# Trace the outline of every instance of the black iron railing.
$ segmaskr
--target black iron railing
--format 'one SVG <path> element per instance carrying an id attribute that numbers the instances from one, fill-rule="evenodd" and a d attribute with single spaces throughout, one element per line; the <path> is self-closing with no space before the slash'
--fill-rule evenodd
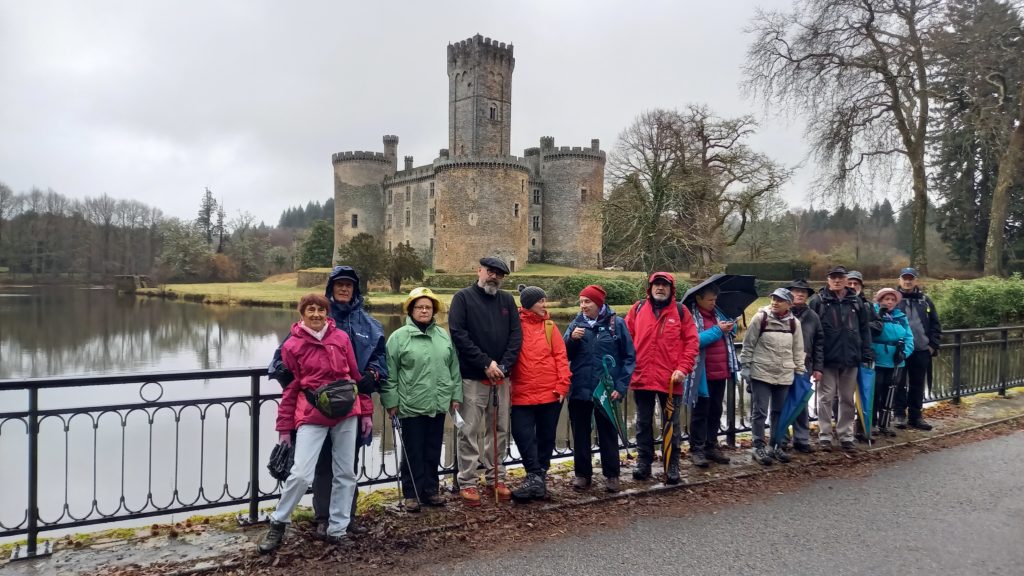
<path id="1" fill-rule="evenodd" d="M 264 468 L 276 438 L 274 422 L 280 390 L 276 382 L 267 382 L 263 367 L 120 375 L 11 380 L 0 381 L 0 390 L 6 409 L 16 395 L 23 410 L 0 412 L 0 452 L 3 456 L 0 478 L 7 478 L 0 497 L 15 501 L 0 506 L 0 537 L 27 536 L 27 544 L 15 550 L 14 558 L 28 558 L 48 553 L 48 542 L 40 548 L 39 534 L 51 531 L 235 506 L 249 508 L 241 520 L 253 522 L 260 520 L 259 503 L 277 498 L 279 485 Z M 925 394 L 928 401 L 951 399 L 984 392 L 1004 393 L 1007 388 L 1024 385 L 1024 329 L 1019 327 L 949 331 L 934 364 L 932 384 Z M 395 437 L 378 409 L 374 444 L 360 451 L 359 485 L 366 486 L 397 481 L 397 468 L 393 457 Z M 737 434 L 748 430 L 749 395 L 741 385 L 728 388 L 722 434 L 733 445 Z M 573 456 L 567 418 L 563 418 L 556 458 Z M 447 474 L 455 474 L 453 428 L 439 470 Z M 138 393 L 140 402 L 75 401 L 75 395 L 90 399 Z M 628 394 L 624 406 L 630 429 L 634 420 Z M 512 446 L 504 458 L 508 465 L 520 462 Z M 24 486 L 14 486 L 18 477 L 24 478 Z M 24 431 L 24 441 L 17 439 L 19 429 Z M 18 462 L 28 462 L 23 473 Z M 163 399 L 167 393 L 180 399 Z"/>

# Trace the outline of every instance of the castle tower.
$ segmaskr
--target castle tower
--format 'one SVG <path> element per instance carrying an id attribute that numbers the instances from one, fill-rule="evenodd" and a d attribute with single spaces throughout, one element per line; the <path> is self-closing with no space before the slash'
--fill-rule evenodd
<path id="1" fill-rule="evenodd" d="M 544 262 L 582 268 L 597 268 L 602 266 L 602 218 L 604 171 L 606 158 L 605 152 L 600 150 L 599 140 L 593 139 L 590 147 L 554 147 L 554 138 L 544 136 L 541 140 L 541 172 L 544 183 L 544 192 L 541 210 L 542 236 L 545 240 L 541 255 Z"/>
<path id="2" fill-rule="evenodd" d="M 447 57 L 447 67 L 449 79 L 449 150 L 452 158 L 467 157 L 502 157 L 510 154 L 511 82 L 514 67 L 513 46 L 477 35 L 471 38 L 448 46 Z"/>
<path id="3" fill-rule="evenodd" d="M 379 239 L 383 237 L 385 211 L 383 201 L 382 183 L 386 177 L 394 175 L 396 170 L 398 136 L 387 135 L 383 139 L 385 152 L 353 151 L 333 153 L 335 212 L 334 242 L 335 248 L 332 260 L 336 263 L 337 249 L 359 233 L 368 233 Z"/>

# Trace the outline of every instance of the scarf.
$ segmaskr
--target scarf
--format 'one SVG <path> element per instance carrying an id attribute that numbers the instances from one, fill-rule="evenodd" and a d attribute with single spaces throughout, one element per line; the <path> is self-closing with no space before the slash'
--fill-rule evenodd
<path id="1" fill-rule="evenodd" d="M 310 328 L 304 324 L 304 321 L 300 321 L 300 327 L 319 341 L 322 341 L 328 329 L 328 326 L 325 322 L 324 328 L 319 331 L 315 331 Z"/>
<path id="2" fill-rule="evenodd" d="M 695 406 L 699 397 L 709 395 L 705 373 L 705 352 L 701 349 L 696 369 L 684 381 L 683 402 L 691 408 Z M 724 334 L 729 372 L 733 375 L 734 380 L 739 381 L 740 366 L 733 339 L 733 331 Z M 695 323 L 698 334 L 704 330 L 703 318 L 695 303 L 691 309 L 691 316 Z M 715 307 L 715 316 L 720 321 L 730 321 L 718 307 Z"/>

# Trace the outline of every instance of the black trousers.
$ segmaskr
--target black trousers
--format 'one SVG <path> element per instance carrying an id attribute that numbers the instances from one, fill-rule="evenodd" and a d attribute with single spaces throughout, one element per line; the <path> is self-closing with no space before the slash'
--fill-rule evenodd
<path id="1" fill-rule="evenodd" d="M 615 425 L 604 413 L 602 409 L 596 408 L 594 402 L 590 401 L 569 399 L 569 414 L 573 438 L 575 476 L 588 478 L 592 477 L 592 419 L 596 424 L 602 472 L 605 477 L 611 478 L 620 476 L 619 447 L 619 440 Z"/>
<path id="2" fill-rule="evenodd" d="M 689 441 L 692 453 L 700 453 L 717 448 L 718 444 L 718 434 L 720 427 L 723 410 L 723 402 L 728 380 L 707 380 L 709 396 L 705 397 L 699 397 L 695 406 L 691 412 L 689 433 Z"/>
<path id="3" fill-rule="evenodd" d="M 649 463 L 653 462 L 654 456 L 654 446 L 653 419 L 655 402 L 659 402 L 664 415 L 669 394 L 647 390 L 633 390 L 636 407 L 636 429 L 638 461 Z M 674 395 L 673 400 L 674 409 L 671 421 L 673 429 L 671 441 L 672 449 L 670 463 L 678 461 L 681 438 L 681 432 L 679 422 L 683 404 L 681 395 Z"/>
<path id="4" fill-rule="evenodd" d="M 319 523 L 328 523 L 333 476 L 332 447 L 331 435 L 327 434 L 317 461 L 312 488 L 313 494 L 313 506 L 315 521 Z M 354 468 L 358 482 L 360 447 L 359 441 L 361 434 L 357 434 L 354 461 Z M 350 518 L 355 519 L 356 515 L 358 495 L 358 485 L 353 495 Z"/>
<path id="5" fill-rule="evenodd" d="M 437 495 L 439 486 L 439 466 L 442 449 L 445 417 L 445 412 L 432 416 L 415 416 L 401 419 L 402 437 L 403 448 L 399 448 L 402 452 L 401 481 L 404 498 L 416 498 L 417 493 L 421 502 L 428 497 Z"/>
<path id="6" fill-rule="evenodd" d="M 882 418 L 887 408 L 893 408 L 890 406 L 886 406 L 890 387 L 894 385 L 892 378 L 895 368 L 876 367 L 876 371 L 873 406 L 873 423 L 880 428 L 884 423 L 886 428 L 892 423 L 886 422 L 882 423 Z"/>
<path id="7" fill-rule="evenodd" d="M 561 402 L 532 405 L 511 406 L 510 414 L 511 424 L 511 433 L 528 474 L 544 475 L 548 470 L 555 445 L 557 426 L 562 406 Z"/>
<path id="8" fill-rule="evenodd" d="M 909 420 L 913 421 L 921 419 L 926 377 L 932 361 L 931 353 L 927 349 L 913 352 L 906 360 L 905 371 L 906 375 L 897 385 L 894 403 L 894 413 L 895 417 L 907 416 Z"/>

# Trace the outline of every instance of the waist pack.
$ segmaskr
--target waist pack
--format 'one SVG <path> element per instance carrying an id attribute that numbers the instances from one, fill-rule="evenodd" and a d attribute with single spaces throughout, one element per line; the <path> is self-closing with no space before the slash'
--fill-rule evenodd
<path id="1" fill-rule="evenodd" d="M 315 391 L 303 390 L 308 402 L 325 416 L 332 419 L 344 417 L 350 413 L 356 400 L 356 383 L 351 380 L 338 380 L 318 387 Z"/>

